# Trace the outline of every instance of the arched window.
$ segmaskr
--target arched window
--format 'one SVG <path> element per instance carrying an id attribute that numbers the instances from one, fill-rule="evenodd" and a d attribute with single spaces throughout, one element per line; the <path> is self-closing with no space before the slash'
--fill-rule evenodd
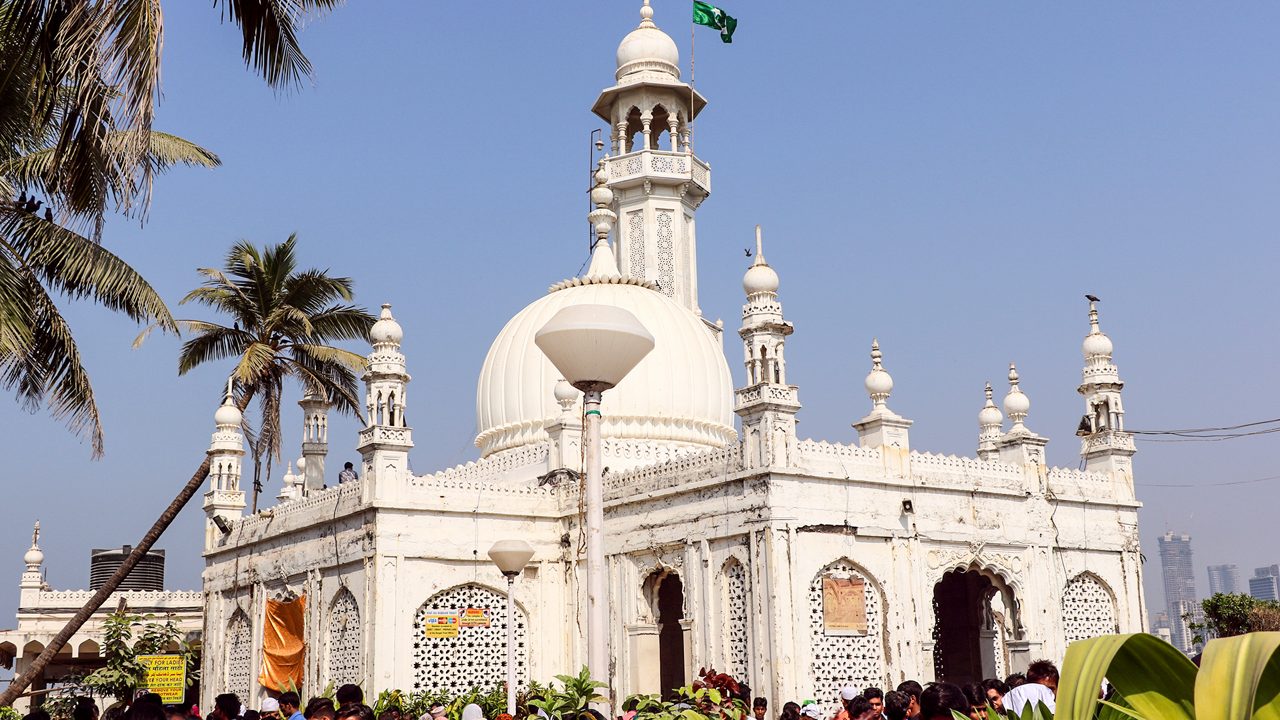
<path id="1" fill-rule="evenodd" d="M 878 590 L 867 576 L 845 558 L 827 566 L 812 579 L 808 594 L 811 636 L 813 691 L 813 697 L 817 698 L 826 716 L 833 716 L 837 710 L 834 700 L 843 686 L 850 685 L 856 687 L 885 686 L 885 652 L 882 604 Z M 827 628 L 824 615 L 824 582 L 826 578 L 855 581 L 863 586 L 866 632 L 832 631 Z"/>
<path id="2" fill-rule="evenodd" d="M 225 644 L 226 691 L 235 694 L 244 701 L 250 696 L 252 678 L 251 669 L 251 662 L 253 655 L 251 625 L 245 612 L 241 609 L 237 609 L 228 623 Z"/>
<path id="3" fill-rule="evenodd" d="M 1095 576 L 1089 573 L 1084 573 L 1077 576 L 1067 583 L 1063 594 L 1062 607 L 1065 642 L 1069 644 L 1076 641 L 1118 632 L 1114 598 L 1108 588 Z"/>
<path id="4" fill-rule="evenodd" d="M 746 569 L 737 559 L 731 558 L 723 566 L 723 605 L 725 656 L 725 672 L 740 682 L 749 682 L 750 660 L 750 632 L 748 606 L 749 581 Z"/>
<path id="5" fill-rule="evenodd" d="M 326 679 L 336 685 L 340 685 L 348 683 L 359 684 L 363 683 L 363 647 L 362 624 L 359 609 L 354 596 L 348 589 L 342 588 L 335 597 L 330 609 L 328 624 L 327 670 Z"/>
<path id="6" fill-rule="evenodd" d="M 430 597 L 417 611 L 413 627 L 414 691 L 446 691 L 455 697 L 477 686 L 485 688 L 491 687 L 496 679 L 505 678 L 507 620 L 504 594 L 477 584 L 466 584 L 443 591 Z M 456 636 L 447 638 L 426 637 L 425 620 L 429 615 L 458 614 L 469 608 L 488 610 L 489 627 L 459 627 Z M 527 682 L 528 672 L 526 633 L 527 618 L 517 605 L 515 614 L 516 673 L 518 684 Z"/>

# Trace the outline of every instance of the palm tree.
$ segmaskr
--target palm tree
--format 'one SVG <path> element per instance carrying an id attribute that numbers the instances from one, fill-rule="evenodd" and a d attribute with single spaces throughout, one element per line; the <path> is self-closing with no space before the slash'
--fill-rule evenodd
<path id="1" fill-rule="evenodd" d="M 264 419 L 255 444 L 255 453 L 277 447 L 281 388 L 284 377 L 298 378 L 309 391 L 325 392 L 341 410 L 359 415 L 354 370 L 364 364 L 361 355 L 325 344 L 333 341 L 365 338 L 375 319 L 365 309 L 341 303 L 352 300 L 352 281 L 348 278 L 330 278 L 325 270 L 297 271 L 294 253 L 296 237 L 291 235 L 284 243 L 261 251 L 248 242 L 239 242 L 229 252 L 223 269 L 199 269 L 207 281 L 182 300 L 200 302 L 230 316 L 232 327 L 204 321 L 176 321 L 179 326 L 197 334 L 182 346 L 178 368 L 181 375 L 201 364 L 218 359 L 238 358 L 232 377 L 236 380 L 236 406 L 243 412 L 256 396 L 262 406 Z M 203 485 L 211 466 L 207 457 L 113 575 L 51 640 L 23 674 L 15 678 L 0 696 L 0 706 L 11 705 L 116 589 Z M 274 426 L 277 436 L 272 442 L 268 434 Z"/>
<path id="2" fill-rule="evenodd" d="M 142 196 L 123 197 L 126 210 L 144 213 L 154 170 L 145 160 L 153 145 L 151 136 L 156 104 L 159 98 L 164 19 L 162 0 L 0 0 L 0 145 L 29 126 L 55 128 L 54 153 L 60 167 L 59 190 L 70 198 L 92 197 L 100 186 L 101 170 L 110 165 L 113 156 L 136 175 Z M 241 30 L 243 60 L 271 86 L 281 90 L 297 87 L 313 70 L 298 41 L 301 24 L 336 7 L 342 0 L 213 0 L 212 5 Z"/>
<path id="3" fill-rule="evenodd" d="M 205 321 L 179 320 L 180 328 L 195 335 L 183 345 L 179 360 L 180 375 L 212 360 L 239 358 L 233 374 L 241 401 L 257 400 L 261 418 L 257 432 L 248 431 L 254 459 L 253 512 L 262 486 L 262 463 L 266 460 L 266 477 L 270 477 L 272 460 L 280 460 L 280 413 L 284 379 L 291 376 L 300 382 L 306 392 L 321 394 L 343 412 L 360 416 L 356 371 L 364 366 L 364 356 L 327 344 L 336 341 L 365 339 L 375 318 L 364 309 L 347 304 L 353 299 L 351 279 L 329 277 L 326 271 L 314 269 L 299 271 L 295 261 L 296 234 L 283 243 L 260 250 L 246 240 L 238 243 L 229 251 L 222 269 L 203 268 L 199 271 L 207 280 L 184 298 L 180 303 L 196 302 L 213 308 L 233 320 L 230 326 Z"/>

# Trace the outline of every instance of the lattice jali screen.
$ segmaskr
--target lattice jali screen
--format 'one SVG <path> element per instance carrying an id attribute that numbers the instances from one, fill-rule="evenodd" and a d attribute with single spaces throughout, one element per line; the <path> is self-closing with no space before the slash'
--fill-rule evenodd
<path id="1" fill-rule="evenodd" d="M 342 588 L 332 604 L 328 620 L 328 636 L 326 681 L 339 685 L 348 683 L 361 684 L 363 680 L 363 646 L 362 625 L 359 608 L 354 597 L 350 591 Z"/>
<path id="2" fill-rule="evenodd" d="M 483 586 L 468 584 L 437 593 L 419 608 L 413 625 L 414 691 L 447 691 L 458 696 L 474 687 L 491 688 L 506 677 L 506 634 L 507 620 L 504 595 Z M 454 638 L 427 638 L 423 622 L 425 615 L 457 613 L 467 608 L 489 609 L 490 627 L 461 627 Z M 526 630 L 527 619 L 517 606 L 515 613 L 516 672 L 519 684 L 523 685 L 528 678 Z"/>
<path id="3" fill-rule="evenodd" d="M 724 634 L 726 667 L 722 671 L 742 682 L 749 681 L 749 665 L 750 651 L 748 605 L 748 579 L 745 567 L 735 559 L 727 562 L 724 567 Z"/>
<path id="4" fill-rule="evenodd" d="M 629 268 L 627 274 L 635 278 L 646 279 L 645 256 L 645 241 L 643 231 L 643 211 L 634 211 L 627 214 L 628 226 L 629 261 Z"/>
<path id="5" fill-rule="evenodd" d="M 251 663 L 253 655 L 251 627 L 247 616 L 243 611 L 238 609 L 228 624 L 226 639 L 226 692 L 233 693 L 246 702 L 250 695 L 252 679 L 251 670 Z"/>
<path id="6" fill-rule="evenodd" d="M 670 297 L 675 293 L 674 219 L 671 211 L 659 210 L 656 214 L 657 283 L 661 292 Z"/>
<path id="7" fill-rule="evenodd" d="M 825 717 L 833 716 L 838 709 L 834 700 L 843 686 L 850 685 L 860 688 L 871 686 L 884 687 L 885 659 L 882 603 L 877 591 L 870 580 L 848 563 L 842 561 L 828 567 L 813 578 L 808 592 L 811 635 L 813 695 L 822 707 Z M 824 630 L 823 603 L 823 577 L 862 579 L 864 584 L 867 631 L 866 635 L 828 635 Z"/>
<path id="8" fill-rule="evenodd" d="M 1064 590 L 1062 608 L 1065 640 L 1068 644 L 1075 641 L 1117 632 L 1115 603 L 1108 589 L 1092 575 L 1085 574 L 1076 577 L 1069 582 Z"/>

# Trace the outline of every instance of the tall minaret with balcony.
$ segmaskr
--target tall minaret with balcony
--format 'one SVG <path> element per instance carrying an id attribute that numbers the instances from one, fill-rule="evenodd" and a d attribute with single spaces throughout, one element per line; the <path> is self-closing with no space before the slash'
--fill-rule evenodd
<path id="1" fill-rule="evenodd" d="M 743 341 L 746 384 L 735 391 L 735 412 L 741 417 L 744 467 L 786 467 L 795 461 L 797 449 L 796 432 L 796 415 L 801 407 L 796 386 L 787 383 L 784 350 L 786 339 L 795 329 L 784 318 L 777 291 L 780 285 L 779 275 L 765 262 L 760 225 L 756 227 L 756 258 L 742 279 L 747 302 L 743 307 L 743 321 L 739 333 Z"/>
<path id="2" fill-rule="evenodd" d="M 614 245 L 620 273 L 656 283 L 660 291 L 698 314 L 695 211 L 710 192 L 710 167 L 692 154 L 691 122 L 707 102 L 680 78 L 679 53 L 674 41 L 653 23 L 653 8 L 644 0 L 640 25 L 623 39 L 617 50 L 616 84 L 602 92 L 592 108 L 594 113 L 609 124 L 611 154 L 606 163 L 609 187 L 614 193 L 618 221 Z"/>
<path id="3" fill-rule="evenodd" d="M 1085 363 L 1078 392 L 1084 397 L 1086 414 L 1082 419 L 1077 434 L 1082 437 L 1081 453 L 1086 470 L 1113 474 L 1117 479 L 1122 478 L 1132 487 L 1132 457 L 1136 451 L 1132 433 L 1125 432 L 1122 396 L 1123 382 L 1113 361 L 1113 342 L 1100 330 L 1096 300 L 1090 295 L 1089 310 L 1090 331 L 1083 341 L 1082 348 Z"/>
<path id="4" fill-rule="evenodd" d="M 330 405 L 322 389 L 309 389 L 299 404 L 303 412 L 304 430 L 302 441 L 302 455 L 305 460 L 300 471 L 306 493 L 322 489 L 325 485 L 325 459 L 327 455 L 327 430 L 328 412 Z"/>
<path id="5" fill-rule="evenodd" d="M 240 486 L 242 462 L 244 454 L 244 439 L 241 432 L 242 412 L 234 402 L 232 381 L 229 380 L 225 400 L 215 413 L 215 428 L 208 451 L 210 461 L 209 474 L 209 488 L 204 497 L 204 509 L 206 513 L 206 532 L 205 549 L 213 549 L 224 534 L 223 528 L 229 527 L 232 521 L 241 519 L 246 505 L 245 494 Z"/>
<path id="6" fill-rule="evenodd" d="M 359 432 L 358 450 L 363 460 L 363 477 L 368 485 L 375 485 L 380 493 L 394 493 L 397 481 L 408 476 L 408 452 L 413 447 L 412 432 L 405 419 L 407 385 L 411 379 L 406 369 L 406 359 L 400 350 L 404 332 L 392 315 L 390 304 L 383 304 L 379 319 L 370 329 L 369 336 L 373 349 L 367 360 L 367 369 L 363 376 L 366 387 L 366 428 Z"/>

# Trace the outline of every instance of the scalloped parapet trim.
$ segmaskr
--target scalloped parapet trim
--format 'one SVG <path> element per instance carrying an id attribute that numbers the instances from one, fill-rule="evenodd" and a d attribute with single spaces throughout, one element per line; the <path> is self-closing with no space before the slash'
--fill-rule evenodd
<path id="1" fill-rule="evenodd" d="M 359 497 L 361 493 L 362 479 L 340 484 L 317 491 L 313 491 L 304 497 L 285 501 L 266 511 L 262 511 L 241 521 L 238 525 L 246 530 L 254 530 L 276 519 L 296 515 L 328 504 L 332 510 L 332 503 L 354 496 Z"/>
<path id="2" fill-rule="evenodd" d="M 683 418 L 618 415 L 609 415 L 604 418 L 602 436 L 606 439 L 631 439 L 658 442 L 674 442 L 715 447 L 737 442 L 737 433 L 732 427 L 709 421 Z M 477 436 L 475 443 L 485 458 L 510 449 L 547 442 L 549 438 L 544 428 L 556 418 L 541 419 L 511 423 L 489 429 Z"/>
<path id="3" fill-rule="evenodd" d="M 548 294 L 570 288 L 591 285 L 633 285 L 656 291 L 660 289 L 655 282 L 626 275 L 607 277 L 577 277 L 563 280 L 550 286 L 548 290 Z"/>
<path id="4" fill-rule="evenodd" d="M 112 599 L 123 598 L 131 603 L 136 601 L 140 604 L 157 605 L 164 601 L 172 603 L 201 604 L 204 598 L 204 591 L 167 591 L 119 590 L 111 594 Z M 78 609 L 96 594 L 96 590 L 44 590 L 39 593 L 38 607 L 47 607 L 53 603 L 65 603 Z"/>
<path id="5" fill-rule="evenodd" d="M 542 494 L 542 489 L 535 487 L 504 487 L 491 485 L 492 481 L 524 468 L 535 468 L 539 474 L 544 471 L 549 451 L 549 444 L 545 442 L 499 452 L 477 460 L 461 464 L 428 475 L 412 476 L 408 483 L 415 488 L 442 487 L 464 489 L 476 489 L 481 488 L 509 491 L 514 494 Z"/>

